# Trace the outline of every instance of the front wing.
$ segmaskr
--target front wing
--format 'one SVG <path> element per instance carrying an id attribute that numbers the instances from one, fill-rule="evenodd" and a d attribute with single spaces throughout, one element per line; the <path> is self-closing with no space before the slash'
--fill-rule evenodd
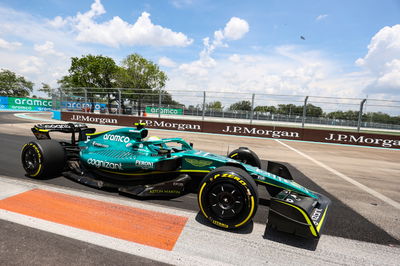
<path id="1" fill-rule="evenodd" d="M 267 226 L 278 230 L 308 238 L 319 238 L 326 220 L 328 208 L 331 202 L 329 198 L 321 194 L 314 192 L 313 193 L 317 195 L 317 199 L 299 196 L 292 197 L 288 191 L 277 194 L 277 197 L 272 197 L 270 203 L 270 207 Z M 286 193 L 288 195 L 281 195 Z"/>

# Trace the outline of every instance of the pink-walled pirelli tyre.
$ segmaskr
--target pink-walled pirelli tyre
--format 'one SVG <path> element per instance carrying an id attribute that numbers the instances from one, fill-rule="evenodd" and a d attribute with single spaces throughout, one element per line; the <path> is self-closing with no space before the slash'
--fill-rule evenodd
<path id="1" fill-rule="evenodd" d="M 54 140 L 36 140 L 28 143 L 24 145 L 22 149 L 21 158 L 22 164 L 27 176 L 33 178 L 42 179 L 49 178 L 60 175 L 65 166 L 66 158 L 65 152 L 63 148 L 60 143 Z"/>
<path id="2" fill-rule="evenodd" d="M 258 194 L 255 182 L 249 174 L 243 170 L 235 167 L 225 166 L 216 169 L 207 174 L 199 185 L 198 201 L 199 207 L 201 212 L 210 222 L 219 227 L 227 229 L 231 229 L 240 228 L 248 224 L 252 219 L 257 210 L 258 204 Z"/>

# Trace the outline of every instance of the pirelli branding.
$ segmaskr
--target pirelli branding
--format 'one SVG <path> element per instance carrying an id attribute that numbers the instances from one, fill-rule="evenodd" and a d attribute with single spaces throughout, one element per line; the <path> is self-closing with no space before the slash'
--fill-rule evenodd
<path id="1" fill-rule="evenodd" d="M 354 145 L 379 147 L 383 148 L 400 149 L 400 134 L 394 135 L 358 133 L 339 131 L 317 129 L 280 127 L 265 125 L 256 125 L 232 123 L 232 119 L 229 123 L 194 120 L 172 119 L 161 117 L 143 117 L 120 115 L 109 115 L 88 113 L 70 112 L 62 112 L 62 120 L 75 122 L 101 124 L 125 126 L 132 127 L 136 123 L 145 123 L 147 128 L 163 129 L 181 131 L 197 132 L 254 137 L 295 140 L 332 143 Z M 128 139 L 114 139 L 117 141 L 124 142 Z"/>

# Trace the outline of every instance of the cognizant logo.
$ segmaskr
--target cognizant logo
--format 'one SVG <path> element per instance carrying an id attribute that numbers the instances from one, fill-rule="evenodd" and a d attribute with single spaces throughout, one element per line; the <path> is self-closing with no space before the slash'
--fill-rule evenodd
<path id="1" fill-rule="evenodd" d="M 98 168 L 104 168 L 118 170 L 123 170 L 122 168 L 122 164 L 120 163 L 114 163 L 101 160 L 93 159 L 94 158 L 89 158 L 87 161 L 88 164 L 91 165 L 92 165 Z"/>

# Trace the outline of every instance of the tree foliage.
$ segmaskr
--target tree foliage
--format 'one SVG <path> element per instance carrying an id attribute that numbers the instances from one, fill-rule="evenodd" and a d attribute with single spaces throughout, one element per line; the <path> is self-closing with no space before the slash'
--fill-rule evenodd
<path id="1" fill-rule="evenodd" d="M 53 90 L 50 85 L 46 84 L 47 83 L 42 83 L 42 88 L 38 89 L 38 91 L 44 92 L 47 96 L 47 97 L 51 98 L 53 93 Z"/>
<path id="2" fill-rule="evenodd" d="M 241 101 L 234 103 L 230 105 L 229 110 L 236 111 L 251 111 L 251 102 L 247 100 L 242 100 L 244 101 Z"/>
<path id="3" fill-rule="evenodd" d="M 9 96 L 24 97 L 29 96 L 33 89 L 33 87 L 34 83 L 25 79 L 23 76 L 20 76 L 9 70 L 3 69 L 0 72 L 0 96 Z"/>
<path id="4" fill-rule="evenodd" d="M 159 69 L 158 65 L 150 61 L 136 53 L 127 56 L 122 62 L 122 66 L 118 74 L 118 81 L 119 87 L 125 88 L 142 89 L 155 90 L 163 88 L 168 78 L 164 72 Z"/>
<path id="5" fill-rule="evenodd" d="M 223 107 L 221 102 L 219 101 L 215 101 L 211 102 L 207 104 L 206 105 L 206 109 L 209 109 L 217 111 L 222 111 L 224 107 Z"/>
<path id="6" fill-rule="evenodd" d="M 69 69 L 69 75 L 63 77 L 58 83 L 63 87 L 74 87 L 97 88 L 110 88 L 114 87 L 115 83 L 115 76 L 118 71 L 118 67 L 112 58 L 100 55 L 95 56 L 90 54 L 80 58 L 76 57 L 71 57 L 71 65 Z"/>

